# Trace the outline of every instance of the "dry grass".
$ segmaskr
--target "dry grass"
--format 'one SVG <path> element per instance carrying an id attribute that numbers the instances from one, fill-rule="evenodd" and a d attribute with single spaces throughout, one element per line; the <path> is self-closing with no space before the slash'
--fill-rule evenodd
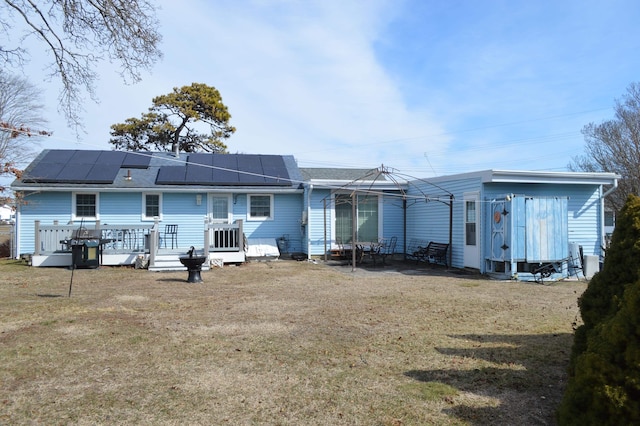
<path id="1" fill-rule="evenodd" d="M 352 270 L 348 267 L 287 261 L 255 263 L 203 272 L 204 284 L 186 284 L 186 272 L 155 273 L 127 268 L 106 268 L 74 271 L 72 298 L 66 298 L 72 273 L 65 269 L 30 268 L 14 261 L 1 261 L 0 272 L 0 424 L 185 424 L 368 425 L 551 424 L 563 390 L 578 296 L 585 288 L 585 283 L 567 282 L 547 286 L 486 280 L 479 277 L 451 274 L 439 268 Z"/>

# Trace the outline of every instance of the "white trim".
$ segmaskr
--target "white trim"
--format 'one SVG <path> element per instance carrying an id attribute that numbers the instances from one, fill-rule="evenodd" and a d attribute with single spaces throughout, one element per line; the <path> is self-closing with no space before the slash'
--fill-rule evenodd
<path id="1" fill-rule="evenodd" d="M 94 221 L 100 219 L 100 192 L 82 191 L 77 192 L 72 192 L 72 203 L 71 220 L 75 222 L 75 221 L 80 220 L 87 220 Z M 76 215 L 76 210 L 77 206 L 76 201 L 77 195 L 95 195 L 95 216 L 89 216 L 85 217 Z"/>
<path id="2" fill-rule="evenodd" d="M 142 192 L 142 198 L 141 202 L 142 206 L 141 215 L 141 221 L 145 222 L 146 221 L 154 221 L 156 218 L 156 216 L 146 216 L 146 195 L 157 195 L 159 198 L 159 209 L 157 218 L 162 221 L 163 215 L 163 198 L 161 192 Z"/>
<path id="3" fill-rule="evenodd" d="M 274 206 L 274 194 L 247 194 L 247 221 L 269 221 L 274 220 L 275 215 Z M 255 216 L 255 217 L 251 215 L 251 201 L 252 197 L 263 197 L 268 195 L 270 203 L 270 215 L 266 217 L 260 216 Z"/>
<path id="4" fill-rule="evenodd" d="M 482 212 L 480 200 L 480 195 L 479 191 L 475 191 L 471 192 L 463 192 L 463 266 L 479 269 L 482 267 L 482 261 L 481 257 L 482 249 L 482 225 L 481 218 Z M 467 203 L 472 201 L 475 205 L 475 224 L 476 232 L 475 239 L 475 245 L 468 245 L 466 240 L 467 208 Z"/>

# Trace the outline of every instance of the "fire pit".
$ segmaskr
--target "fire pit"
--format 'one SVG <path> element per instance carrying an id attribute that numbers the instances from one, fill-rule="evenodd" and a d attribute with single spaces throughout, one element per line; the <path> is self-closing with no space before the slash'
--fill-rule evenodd
<path id="1" fill-rule="evenodd" d="M 188 273 L 188 277 L 187 282 L 192 283 L 198 283 L 203 281 L 201 277 L 201 273 L 202 265 L 206 260 L 207 256 L 194 255 L 195 249 L 192 245 L 187 253 L 187 256 L 180 256 L 179 259 L 182 264 L 187 267 Z"/>

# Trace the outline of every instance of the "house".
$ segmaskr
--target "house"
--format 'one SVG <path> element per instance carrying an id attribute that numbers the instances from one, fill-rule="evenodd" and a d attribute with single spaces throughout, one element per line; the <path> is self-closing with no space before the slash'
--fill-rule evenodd
<path id="1" fill-rule="evenodd" d="M 21 193 L 23 201 L 17 209 L 17 253 L 30 255 L 33 266 L 63 266 L 72 264 L 67 242 L 74 231 L 81 227 L 99 231 L 103 241 L 102 264 L 134 264 L 139 257 L 149 257 L 150 269 L 162 269 L 161 255 L 173 256 L 167 267 L 178 266 L 176 253 L 185 253 L 192 245 L 224 263 L 244 261 L 246 249 L 245 236 L 250 244 L 253 238 L 262 246 L 265 239 L 275 242 L 281 235 L 298 235 L 303 192 L 299 171 L 292 156 L 264 155 L 187 153 L 176 157 L 173 153 L 127 152 L 87 150 L 45 150 L 26 168 L 21 178 L 12 183 L 11 188 Z M 171 227 L 178 233 L 168 233 Z M 291 250 L 302 250 L 292 245 Z"/>
<path id="2" fill-rule="evenodd" d="M 13 223 L 15 219 L 15 215 L 14 208 L 11 206 L 7 204 L 3 205 L 0 205 L 0 223 Z"/>
<path id="3" fill-rule="evenodd" d="M 135 264 L 141 257 L 148 261 L 150 270 L 162 267 L 192 246 L 214 260 L 226 263 L 244 262 L 246 256 L 261 257 L 295 252 L 310 258 L 326 257 L 343 244 L 363 244 L 396 237 L 396 254 L 414 260 L 433 260 L 430 256 L 418 257 L 414 255 L 431 242 L 446 246 L 446 255 L 435 259 L 453 268 L 468 268 L 500 278 L 525 280 L 567 276 L 584 271 L 578 259 L 599 260 L 605 239 L 604 197 L 616 188 L 619 176 L 609 173 L 545 172 L 489 170 L 425 179 L 405 176 L 383 166 L 375 169 L 299 168 L 292 156 L 186 153 L 177 157 L 171 153 L 64 150 L 44 150 L 12 185 L 12 190 L 21 192 L 24 201 L 17 209 L 16 253 L 31 256 L 33 266 L 64 266 L 72 262 L 67 240 L 78 227 L 98 229 L 104 241 L 103 264 Z M 169 225 L 177 225 L 177 234 L 166 233 Z"/>
<path id="4" fill-rule="evenodd" d="M 451 267 L 470 268 L 502 278 L 516 278 L 520 280 L 540 279 L 545 273 L 556 278 L 581 273 L 589 276 L 596 272 L 605 242 L 605 217 L 604 198 L 617 187 L 618 175 L 610 173 L 544 172 L 487 170 L 417 181 L 407 190 L 410 196 L 436 193 L 440 202 L 432 202 L 418 203 L 407 210 L 407 234 L 427 241 L 450 242 Z M 592 261 L 590 271 L 571 269 L 582 269 L 584 259 Z M 447 205 L 447 194 L 451 201 Z M 449 219 L 451 226 L 445 226 Z"/>

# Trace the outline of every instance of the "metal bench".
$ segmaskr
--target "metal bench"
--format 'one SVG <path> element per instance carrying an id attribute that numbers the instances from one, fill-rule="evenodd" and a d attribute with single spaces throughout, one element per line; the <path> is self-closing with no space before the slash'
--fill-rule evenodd
<path id="1" fill-rule="evenodd" d="M 431 241 L 426 247 L 421 247 L 415 252 L 412 255 L 417 261 L 421 261 L 448 266 L 447 253 L 449 248 L 449 244 L 445 243 L 440 243 Z"/>

